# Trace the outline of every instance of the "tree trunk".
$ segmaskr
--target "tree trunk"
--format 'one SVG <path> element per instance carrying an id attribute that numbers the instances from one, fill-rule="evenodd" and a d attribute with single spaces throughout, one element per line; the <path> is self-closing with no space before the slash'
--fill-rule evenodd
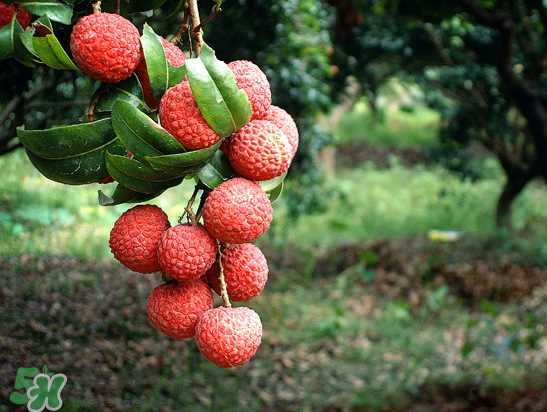
<path id="1" fill-rule="evenodd" d="M 512 206 L 514 201 L 533 178 L 533 176 L 529 174 L 523 174 L 515 175 L 507 174 L 507 179 L 497 203 L 496 214 L 496 222 L 498 227 L 511 229 L 512 225 L 511 219 L 512 213 Z"/>

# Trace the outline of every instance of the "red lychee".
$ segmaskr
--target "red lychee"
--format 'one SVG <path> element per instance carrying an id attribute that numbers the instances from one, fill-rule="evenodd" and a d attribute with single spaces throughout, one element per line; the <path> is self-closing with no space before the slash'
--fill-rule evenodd
<path id="1" fill-rule="evenodd" d="M 157 206 L 149 205 L 139 205 L 123 213 L 114 225 L 111 231 L 109 244 L 112 252 L 119 261 L 128 268 L 136 272 L 143 273 L 151 273 L 160 270 L 157 254 L 158 245 L 162 235 L 170 226 L 167 215 Z"/>
<path id="2" fill-rule="evenodd" d="M 236 244 L 252 242 L 268 230 L 272 217 L 272 206 L 267 196 L 258 184 L 243 178 L 233 178 L 222 183 L 211 192 L 205 202 L 203 209 L 204 226 L 211 236 L 223 242 Z"/>
<path id="3" fill-rule="evenodd" d="M 237 132 L 230 140 L 228 155 L 231 166 L 238 175 L 254 181 L 268 180 L 280 176 L 288 170 L 291 158 L 291 149 L 287 137 L 276 125 L 269 121 L 263 120 L 252 120 Z"/>
<path id="4" fill-rule="evenodd" d="M 238 60 L 227 64 L 234 74 L 238 87 L 246 92 L 252 108 L 253 116 L 252 118 L 260 118 L 265 115 L 271 104 L 271 92 L 269 83 L 267 77 L 257 65 L 249 61 L 242 60 Z"/>
<path id="5" fill-rule="evenodd" d="M 245 307 L 231 308 L 219 307 L 206 311 L 198 320 L 195 331 L 196 343 L 201 353 L 209 360 L 221 368 L 229 368 L 244 365 L 254 356 L 260 345 L 262 336 L 262 326 L 258 314 L 249 308 Z"/>
<path id="6" fill-rule="evenodd" d="M 141 83 L 142 88 L 145 101 L 150 108 L 157 108 L 159 103 L 154 96 L 152 92 L 145 59 L 143 58 L 135 71 Z M 166 59 L 170 65 L 177 68 L 183 66 L 185 62 L 185 55 L 178 47 L 165 39 L 160 37 L 161 42 L 164 50 Z"/>
<path id="7" fill-rule="evenodd" d="M 209 147 L 218 142 L 220 138 L 204 119 L 194 98 L 188 81 L 184 81 L 179 84 L 167 90 L 160 102 L 159 115 L 162 126 L 178 140 L 186 149 L 195 150 Z"/>
<path id="8" fill-rule="evenodd" d="M 217 245 L 215 241 L 201 225 L 178 225 L 167 230 L 163 235 L 159 244 L 158 253 L 160 267 L 164 273 L 176 280 L 183 281 L 198 279 L 212 266 L 215 261 L 217 250 Z"/>
<path id="9" fill-rule="evenodd" d="M 142 54 L 139 33 L 136 27 L 128 20 L 116 14 L 106 13 L 95 13 L 81 18 L 74 27 L 71 35 L 70 44 L 73 57 L 80 69 L 94 79 L 109 83 L 116 83 L 131 76 L 142 59 Z"/>
<path id="10" fill-rule="evenodd" d="M 195 326 L 200 316 L 206 311 L 213 307 L 213 297 L 210 289 L 206 283 L 201 280 L 194 280 L 194 281 L 175 283 L 168 283 L 155 287 L 148 298 L 147 305 L 147 314 L 149 320 L 155 328 L 165 335 L 178 340 L 190 338 L 194 336 Z"/>
<path id="11" fill-rule="evenodd" d="M 223 271 L 227 288 L 228 295 L 232 301 L 245 301 L 257 296 L 261 293 L 264 288 L 268 278 L 268 265 L 265 257 L 258 247 L 249 243 L 237 245 L 229 245 L 223 250 L 222 259 Z M 217 262 L 207 273 L 207 279 L 210 285 L 216 293 L 220 295 L 219 267 Z"/>
<path id="12" fill-rule="evenodd" d="M 265 115 L 262 119 L 267 120 L 273 123 L 287 136 L 289 144 L 291 147 L 291 161 L 294 156 L 297 150 L 299 142 L 299 133 L 296 125 L 292 117 L 283 109 L 272 104 L 269 109 Z"/>
<path id="13" fill-rule="evenodd" d="M 16 18 L 20 25 L 25 29 L 30 23 L 31 19 L 31 15 L 28 10 L 21 6 L 16 3 L 11 4 L 7 4 L 0 1 L 0 28 L 10 23 L 14 15 L 16 14 Z"/>

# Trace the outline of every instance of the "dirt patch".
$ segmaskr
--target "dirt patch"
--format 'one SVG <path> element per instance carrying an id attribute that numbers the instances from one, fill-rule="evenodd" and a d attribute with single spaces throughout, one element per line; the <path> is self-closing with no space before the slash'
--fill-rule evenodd
<path id="1" fill-rule="evenodd" d="M 350 142 L 336 147 L 336 159 L 337 167 L 347 168 L 367 162 L 372 162 L 377 168 L 385 168 L 389 167 L 393 157 L 397 157 L 400 164 L 406 167 L 411 167 L 417 164 L 426 164 L 430 161 L 428 156 L 423 150 L 411 148 L 379 147 L 362 142 L 358 143 L 354 143 Z"/>
<path id="2" fill-rule="evenodd" d="M 429 285 L 448 285 L 454 293 L 472 303 L 485 299 L 502 302 L 517 301 L 529 295 L 535 289 L 547 285 L 547 270 L 533 265 L 515 262 L 488 252 L 473 245 L 445 245 L 432 243 L 426 240 L 407 239 L 395 241 L 385 241 L 342 245 L 319 256 L 315 265 L 314 275 L 321 277 L 334 275 L 349 270 L 367 270 L 371 271 L 369 288 L 384 296 L 408 298 L 417 304 L 421 302 L 424 289 Z M 462 252 L 467 256 L 465 262 L 461 258 Z"/>

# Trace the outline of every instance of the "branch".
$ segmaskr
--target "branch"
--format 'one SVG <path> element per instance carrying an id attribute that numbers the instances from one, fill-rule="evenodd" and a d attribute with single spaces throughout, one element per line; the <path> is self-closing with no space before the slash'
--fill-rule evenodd
<path id="1" fill-rule="evenodd" d="M 189 9 L 189 13 L 191 17 L 192 29 L 195 45 L 195 55 L 199 56 L 201 49 L 203 45 L 203 31 L 201 27 L 201 24 L 197 0 L 188 0 Z"/>
<path id="2" fill-rule="evenodd" d="M 16 96 L 9 102 L 8 103 L 0 115 L 0 124 L 4 124 L 8 118 L 17 108 L 22 101 L 22 100 L 21 96 Z"/>

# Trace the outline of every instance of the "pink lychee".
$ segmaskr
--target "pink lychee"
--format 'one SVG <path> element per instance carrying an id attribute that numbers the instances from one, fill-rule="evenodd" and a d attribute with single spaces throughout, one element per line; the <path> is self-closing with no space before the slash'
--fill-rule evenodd
<path id="1" fill-rule="evenodd" d="M 246 92 L 252 108 L 253 116 L 252 118 L 260 118 L 265 115 L 271 104 L 271 92 L 269 83 L 267 77 L 257 65 L 249 61 L 242 60 L 238 60 L 227 64 L 234 74 L 238 87 Z"/>
<path id="2" fill-rule="evenodd" d="M 267 120 L 273 123 L 287 136 L 289 144 L 291 147 L 291 161 L 294 156 L 297 150 L 299 142 L 299 133 L 296 125 L 292 117 L 283 109 L 272 104 L 266 114 L 262 118 L 263 120 Z"/>
<path id="3" fill-rule="evenodd" d="M 228 151 L 228 155 L 231 166 L 238 175 L 254 181 L 268 180 L 280 176 L 288 170 L 291 158 L 291 148 L 287 138 L 283 132 L 274 123 L 264 120 L 252 120 L 241 129 L 231 138 Z"/>
<path id="4" fill-rule="evenodd" d="M 201 280 L 193 280 L 193 281 L 177 283 L 168 283 L 155 287 L 148 298 L 147 305 L 147 314 L 149 320 L 155 328 L 165 335 L 177 340 L 190 338 L 194 336 L 195 326 L 200 316 L 206 311 L 213 307 L 213 297 L 210 289 L 206 283 Z"/>
<path id="5" fill-rule="evenodd" d="M 211 236 L 223 242 L 236 244 L 252 242 L 268 230 L 272 217 L 272 206 L 267 196 L 258 184 L 243 178 L 233 178 L 222 183 L 211 192 L 205 202 L 203 209 L 204 226 Z"/>
<path id="6" fill-rule="evenodd" d="M 142 53 L 139 33 L 136 27 L 128 20 L 118 14 L 104 13 L 96 13 L 83 17 L 74 25 L 70 41 L 70 46 L 74 60 L 80 69 L 94 79 L 108 83 L 115 83 L 123 80 L 131 76 L 142 59 Z"/>
<path id="7" fill-rule="evenodd" d="M 195 150 L 209 147 L 220 141 L 220 136 L 211 128 L 203 117 L 194 98 L 188 81 L 184 81 L 179 84 L 167 90 L 160 102 L 159 115 L 162 126 L 178 140 L 186 149 Z"/>
<path id="8" fill-rule="evenodd" d="M 232 308 L 220 307 L 205 312 L 198 320 L 195 331 L 196 343 L 201 353 L 209 360 L 221 368 L 229 368 L 244 365 L 255 355 L 261 342 L 262 334 L 262 326 L 258 314 L 249 308 L 245 307 Z"/>
<path id="9" fill-rule="evenodd" d="M 123 213 L 115 223 L 111 231 L 109 243 L 111 250 L 115 257 L 119 261 L 128 268 L 136 272 L 143 273 L 150 273 L 158 271 L 160 269 L 158 261 L 157 252 L 158 245 L 163 233 L 170 227 L 167 215 L 157 206 L 149 205 L 139 205 Z"/>
<path id="10" fill-rule="evenodd" d="M 158 251 L 159 263 L 162 271 L 169 276 L 178 281 L 184 281 L 198 279 L 212 266 L 215 261 L 217 250 L 217 245 L 215 241 L 201 225 L 189 225 L 179 225 L 171 228 L 164 233 L 159 244 Z"/>
<path id="11" fill-rule="evenodd" d="M 225 247 L 222 253 L 222 260 L 223 271 L 229 297 L 233 301 L 245 301 L 257 296 L 261 293 L 264 288 L 268 278 L 268 265 L 265 257 L 258 247 L 249 243 L 235 245 L 229 245 Z M 218 262 L 207 271 L 207 279 L 210 285 L 216 293 L 220 295 L 219 267 Z"/>

